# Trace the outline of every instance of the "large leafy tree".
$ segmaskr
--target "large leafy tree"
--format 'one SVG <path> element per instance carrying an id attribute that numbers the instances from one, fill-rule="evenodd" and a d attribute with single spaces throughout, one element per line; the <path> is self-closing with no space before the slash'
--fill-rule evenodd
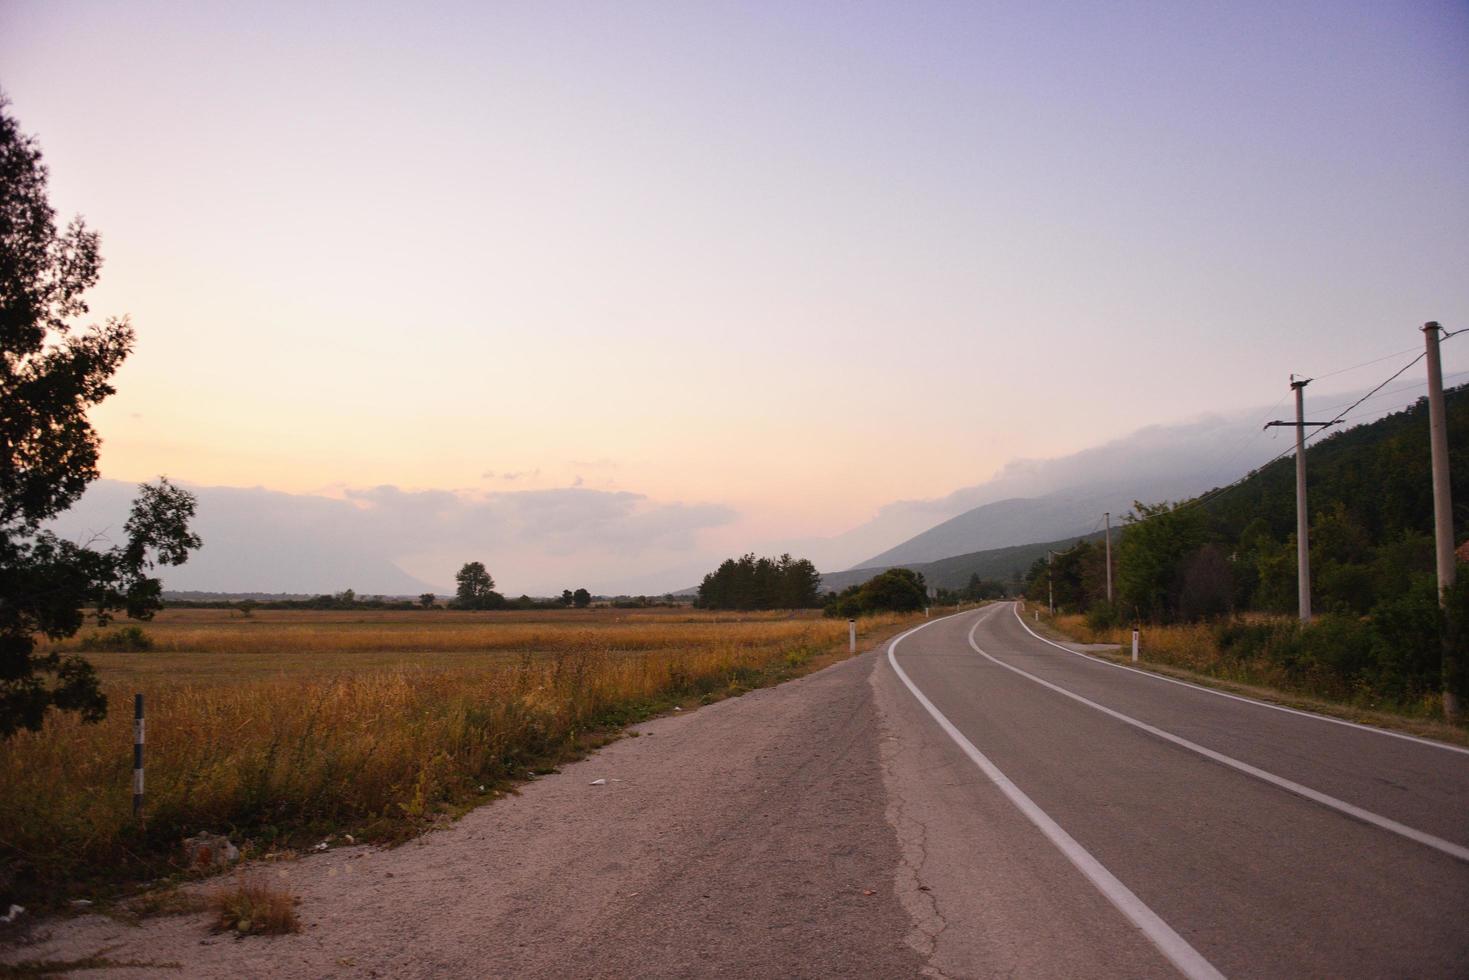
<path id="1" fill-rule="evenodd" d="M 47 174 L 37 142 L 23 133 L 0 96 L 0 737 L 41 726 L 50 708 L 75 711 L 90 722 L 104 717 L 107 704 L 92 666 L 81 658 L 36 653 L 36 636 L 59 640 L 78 631 L 90 606 L 101 620 L 117 610 L 145 620 L 161 606 L 161 582 L 147 574 L 157 564 L 181 564 L 200 543 L 187 527 L 196 505 L 192 496 L 166 481 L 142 486 L 124 528 L 125 540 L 107 551 L 67 541 L 44 529 L 44 523 L 74 504 L 97 474 L 99 442 L 86 411 L 115 392 L 109 380 L 132 349 L 134 333 L 125 317 L 78 330 L 73 323 L 88 312 L 83 293 L 97 282 L 101 263 L 98 236 L 77 217 L 60 232 L 47 195 Z"/>
<path id="2" fill-rule="evenodd" d="M 474 561 L 464 564 L 456 575 L 457 588 L 453 606 L 464 609 L 485 609 L 498 608 L 504 604 L 504 598 L 494 590 L 495 584 L 493 579 L 482 562 Z"/>

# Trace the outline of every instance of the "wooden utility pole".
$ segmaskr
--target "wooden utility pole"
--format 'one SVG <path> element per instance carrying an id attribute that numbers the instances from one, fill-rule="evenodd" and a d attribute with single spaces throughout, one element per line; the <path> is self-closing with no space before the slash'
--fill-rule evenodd
<path id="1" fill-rule="evenodd" d="M 1106 522 L 1105 545 L 1106 579 L 1106 596 L 1109 607 L 1113 600 L 1112 571 L 1110 521 L 1110 513 L 1106 512 L 1104 516 Z"/>
<path id="2" fill-rule="evenodd" d="M 1440 353 L 1440 324 L 1428 321 L 1423 327 L 1426 349 L 1436 553 L 1437 582 L 1440 607 L 1446 606 L 1447 592 L 1456 582 L 1455 529 L 1453 519 L 1447 434 Z M 1441 658 L 1442 706 L 1446 718 L 1455 719 L 1459 712 L 1457 690 L 1459 666 L 1454 641 L 1457 630 L 1451 626 L 1442 639 Z"/>

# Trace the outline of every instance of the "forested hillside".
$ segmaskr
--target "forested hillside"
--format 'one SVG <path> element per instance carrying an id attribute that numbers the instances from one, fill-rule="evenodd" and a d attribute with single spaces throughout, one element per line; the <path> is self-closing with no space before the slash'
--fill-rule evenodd
<path id="1" fill-rule="evenodd" d="M 1278 656 L 1333 675 L 1344 683 L 1409 695 L 1434 689 L 1442 682 L 1438 670 L 1441 636 L 1458 628 L 1440 616 L 1435 595 L 1432 492 L 1427 403 L 1421 400 L 1408 408 L 1363 426 L 1324 436 L 1306 450 L 1313 610 L 1321 620 L 1308 631 L 1282 627 L 1279 636 L 1258 636 L 1248 642 L 1277 647 Z M 1043 556 L 1033 564 L 1027 577 L 1027 595 L 1045 600 L 1049 583 L 1059 608 L 1088 614 L 1095 625 L 1124 621 L 1163 623 L 1221 619 L 1243 612 L 1293 613 L 1297 610 L 1296 523 L 1294 458 L 1286 455 L 1234 485 L 1179 503 L 1139 503 L 1123 528 L 1114 552 L 1116 604 L 1106 603 L 1104 560 L 1099 542 L 1083 541 L 1056 555 L 1049 569 Z M 1469 509 L 1469 402 L 1465 385 L 1446 392 L 1457 541 L 1463 541 Z"/>

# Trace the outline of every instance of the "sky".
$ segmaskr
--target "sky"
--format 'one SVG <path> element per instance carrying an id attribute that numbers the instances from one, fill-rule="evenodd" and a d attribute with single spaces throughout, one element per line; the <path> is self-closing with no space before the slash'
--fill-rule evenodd
<path id="1" fill-rule="evenodd" d="M 105 478 L 131 483 L 164 473 L 190 485 L 319 498 L 367 511 L 405 497 L 499 515 L 519 530 L 475 544 L 511 592 L 551 590 L 570 576 L 649 582 L 746 549 L 839 537 L 900 503 L 944 500 L 1019 461 L 1063 457 L 1158 424 L 1255 411 L 1284 395 L 1291 371 L 1316 377 L 1319 398 L 1376 384 L 1397 361 L 1334 373 L 1420 344 L 1424 320 L 1469 327 L 1469 8 L 1462 3 L 940 3 L 238 4 L 0 0 L 0 83 L 24 129 L 41 140 L 59 213 L 80 213 L 103 234 L 104 278 L 91 297 L 95 317 L 129 313 L 140 338 L 111 399 L 95 411 Z M 1469 369 L 1469 352 L 1449 344 L 1445 370 Z M 567 529 L 596 526 L 594 553 Z M 447 584 L 453 568 L 411 574 Z"/>

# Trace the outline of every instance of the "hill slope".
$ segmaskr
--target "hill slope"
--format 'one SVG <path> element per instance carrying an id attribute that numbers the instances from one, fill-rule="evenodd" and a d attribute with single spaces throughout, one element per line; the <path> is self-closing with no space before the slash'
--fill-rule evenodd
<path id="1" fill-rule="evenodd" d="M 933 562 L 921 562 L 899 565 L 922 574 L 930 585 L 950 589 L 958 589 L 966 586 L 973 574 L 985 579 L 1009 582 L 1029 569 L 1032 564 L 1051 550 L 1059 551 L 1071 547 L 1079 539 L 1100 540 L 1104 531 L 1049 541 L 997 548 L 944 558 Z M 863 582 L 893 565 L 879 565 L 823 574 L 821 588 L 825 591 L 840 591 L 850 585 Z"/>

